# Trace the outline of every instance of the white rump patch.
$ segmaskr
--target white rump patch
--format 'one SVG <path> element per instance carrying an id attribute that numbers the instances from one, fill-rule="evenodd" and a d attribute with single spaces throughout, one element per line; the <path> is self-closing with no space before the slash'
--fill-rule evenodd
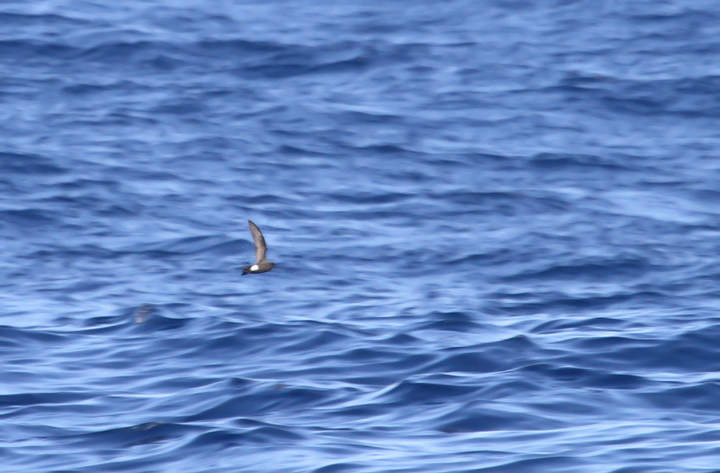
<path id="1" fill-rule="evenodd" d="M 251 271 L 256 271 L 260 268 L 259 267 L 256 263 L 254 266 L 253 264 L 250 268 Z"/>

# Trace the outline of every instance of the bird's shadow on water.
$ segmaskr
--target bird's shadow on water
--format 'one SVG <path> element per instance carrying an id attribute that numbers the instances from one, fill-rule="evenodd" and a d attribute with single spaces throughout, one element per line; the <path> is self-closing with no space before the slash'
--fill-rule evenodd
<path id="1" fill-rule="evenodd" d="M 116 311 L 115 315 L 106 315 L 91 317 L 84 319 L 80 322 L 81 327 L 79 331 L 97 333 L 130 329 L 141 326 L 154 331 L 179 328 L 187 324 L 193 318 L 187 317 L 169 317 L 163 314 L 166 310 L 178 309 L 179 307 L 187 304 L 175 304 L 157 305 L 148 303 L 144 303 L 137 306 L 123 308 Z"/>

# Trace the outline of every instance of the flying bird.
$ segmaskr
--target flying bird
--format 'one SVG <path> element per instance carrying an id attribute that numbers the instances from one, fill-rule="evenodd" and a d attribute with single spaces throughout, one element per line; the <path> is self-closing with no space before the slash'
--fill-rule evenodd
<path id="1" fill-rule="evenodd" d="M 259 228 L 252 221 L 248 221 L 249 227 L 253 237 L 255 248 L 255 253 L 256 263 L 243 268 L 243 275 L 254 273 L 262 273 L 270 271 L 275 265 L 274 263 L 268 261 L 266 258 L 267 247 L 263 236 Z"/>

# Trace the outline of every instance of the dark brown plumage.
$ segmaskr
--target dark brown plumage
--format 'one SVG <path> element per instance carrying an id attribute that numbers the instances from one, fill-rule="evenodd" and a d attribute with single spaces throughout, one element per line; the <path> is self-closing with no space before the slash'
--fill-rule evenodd
<path id="1" fill-rule="evenodd" d="M 248 274 L 261 273 L 270 271 L 275 266 L 274 263 L 267 261 L 266 257 L 267 247 L 263 236 L 259 228 L 252 221 L 248 221 L 249 227 L 252 234 L 255 246 L 255 253 L 256 263 L 243 268 L 243 275 Z"/>

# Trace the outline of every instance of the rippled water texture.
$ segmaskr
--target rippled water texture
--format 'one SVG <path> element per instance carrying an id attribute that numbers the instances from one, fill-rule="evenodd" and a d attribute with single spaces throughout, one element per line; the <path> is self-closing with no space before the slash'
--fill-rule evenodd
<path id="1" fill-rule="evenodd" d="M 719 203 L 720 5 L 709 1 L 607 1 L 287 2 L 45 1 L 0 4 L 0 472 L 239 472 L 376 473 L 399 472 L 720 473 Z M 274 271 L 242 278 L 240 269 L 255 257 L 247 220 L 255 221 L 265 234 Z"/>

